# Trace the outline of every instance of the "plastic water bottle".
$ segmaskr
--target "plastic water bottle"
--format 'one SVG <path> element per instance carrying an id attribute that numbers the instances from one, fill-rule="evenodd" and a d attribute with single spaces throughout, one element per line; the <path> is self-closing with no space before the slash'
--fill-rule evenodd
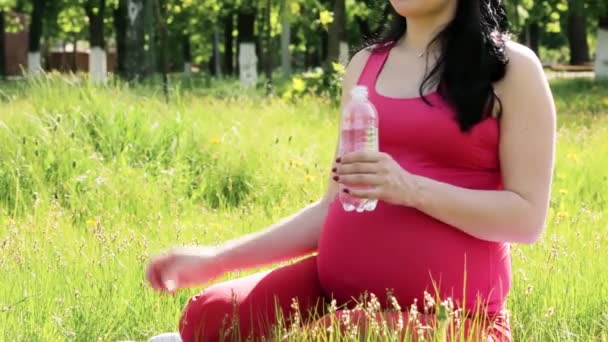
<path id="1" fill-rule="evenodd" d="M 346 105 L 342 113 L 339 149 L 339 155 L 361 150 L 374 151 L 378 151 L 379 147 L 378 134 L 378 116 L 377 111 L 373 104 L 369 101 L 367 87 L 363 86 L 355 86 L 351 92 L 351 99 Z M 340 200 L 345 211 L 354 211 L 358 212 L 371 211 L 375 210 L 377 203 L 377 199 L 359 199 L 351 196 L 343 191 L 344 187 L 341 183 L 339 195 Z M 366 186 L 349 186 L 349 188 L 354 189 L 365 187 Z"/>

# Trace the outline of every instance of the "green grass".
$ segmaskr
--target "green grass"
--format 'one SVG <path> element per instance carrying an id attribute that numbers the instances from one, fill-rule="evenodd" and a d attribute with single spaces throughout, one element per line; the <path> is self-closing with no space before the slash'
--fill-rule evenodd
<path id="1" fill-rule="evenodd" d="M 307 98 L 294 103 L 260 96 L 256 91 L 241 92 L 228 83 L 201 88 L 183 83 L 171 87 L 171 103 L 165 104 L 159 87 L 146 86 L 133 89 L 120 84 L 101 88 L 81 84 L 75 79 L 52 77 L 38 82 L 0 83 L 0 275 L 0 340 L 44 341 L 67 340 L 143 340 L 157 333 L 176 330 L 177 320 L 189 296 L 198 291 L 184 291 L 173 297 L 157 295 L 145 286 L 143 270 L 149 256 L 176 244 L 213 244 L 262 228 L 316 200 L 323 192 L 336 138 L 337 118 L 335 105 L 321 98 Z M 559 112 L 559 140 L 553 197 L 547 230 L 541 241 L 533 246 L 513 246 L 513 289 L 508 302 L 514 336 L 518 341 L 606 341 L 608 337 L 608 213 L 608 85 L 582 80 L 557 80 L 552 83 Z"/>

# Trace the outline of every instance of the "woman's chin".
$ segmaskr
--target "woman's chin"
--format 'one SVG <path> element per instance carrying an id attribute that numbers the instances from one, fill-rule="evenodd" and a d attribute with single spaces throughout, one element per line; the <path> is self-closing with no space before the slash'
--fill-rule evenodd
<path id="1" fill-rule="evenodd" d="M 446 8 L 446 6 L 453 0 L 429 0 L 425 1 L 417 0 L 390 0 L 393 7 L 398 14 L 404 17 L 420 17 L 432 15 L 439 13 Z"/>
<path id="2" fill-rule="evenodd" d="M 422 6 L 421 6 L 414 1 L 408 0 L 394 0 L 394 8 L 397 13 L 402 17 L 411 18 L 423 16 L 428 15 L 428 10 Z"/>

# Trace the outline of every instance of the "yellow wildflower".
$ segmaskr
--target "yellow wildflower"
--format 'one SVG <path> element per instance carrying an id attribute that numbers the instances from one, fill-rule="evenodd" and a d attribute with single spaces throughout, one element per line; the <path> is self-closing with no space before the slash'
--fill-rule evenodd
<path id="1" fill-rule="evenodd" d="M 324 10 L 320 12 L 319 20 L 320 22 L 323 26 L 327 26 L 334 22 L 334 15 L 332 12 L 325 10 Z"/>
<path id="2" fill-rule="evenodd" d="M 557 217 L 560 221 L 567 220 L 569 217 L 569 213 L 566 211 L 559 211 L 557 215 Z"/>
<path id="3" fill-rule="evenodd" d="M 92 218 L 88 220 L 86 221 L 88 222 L 86 222 L 88 226 L 92 227 L 96 226 L 98 222 L 97 221 L 96 219 Z"/>
<path id="4" fill-rule="evenodd" d="M 559 192 L 561 195 L 566 195 L 568 192 L 568 190 L 566 189 L 560 189 Z"/>
<path id="5" fill-rule="evenodd" d="M 340 63 L 338 63 L 332 62 L 332 67 L 334 72 L 341 75 L 345 73 L 345 66 Z"/>
<path id="6" fill-rule="evenodd" d="M 216 145 L 221 144 L 222 140 L 220 137 L 215 137 L 211 138 L 209 142 L 212 144 Z"/>
<path id="7" fill-rule="evenodd" d="M 567 157 L 568 159 L 574 162 L 577 162 L 578 160 L 578 155 L 576 153 L 572 152 L 567 155 Z"/>
<path id="8" fill-rule="evenodd" d="M 313 181 L 314 179 L 314 177 L 312 175 L 308 174 L 305 176 L 305 180 L 309 182 Z"/>
<path id="9" fill-rule="evenodd" d="M 305 90 L 306 86 L 304 80 L 299 77 L 294 77 L 292 81 L 292 85 L 293 89 L 297 92 L 301 92 Z"/>
<path id="10" fill-rule="evenodd" d="M 295 15 L 299 15 L 300 13 L 301 7 L 299 3 L 295 1 L 292 1 L 290 5 L 291 13 L 291 14 Z"/>

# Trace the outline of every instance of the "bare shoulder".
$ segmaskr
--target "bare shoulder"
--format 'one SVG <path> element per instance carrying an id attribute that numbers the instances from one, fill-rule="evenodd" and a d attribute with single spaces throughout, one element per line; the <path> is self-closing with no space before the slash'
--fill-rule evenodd
<path id="1" fill-rule="evenodd" d="M 367 47 L 369 48 L 364 48 L 358 51 L 350 60 L 348 64 L 347 68 L 361 68 L 364 66 L 372 52 L 373 47 Z"/>
<path id="2" fill-rule="evenodd" d="M 351 88 L 355 85 L 363 70 L 372 52 L 371 48 L 364 48 L 359 51 L 351 58 L 346 67 L 343 83 L 343 87 L 346 91 Z"/>
<path id="3" fill-rule="evenodd" d="M 543 86 L 547 83 L 546 77 L 541 63 L 539 59 L 533 51 L 524 45 L 512 41 L 506 42 L 505 52 L 509 61 L 507 65 L 505 77 L 496 85 L 498 93 L 508 93 L 517 90 L 521 90 L 521 87 Z"/>
<path id="4" fill-rule="evenodd" d="M 495 85 L 495 90 L 503 106 L 503 113 L 507 121 L 519 117 L 525 117 L 527 121 L 532 117 L 544 118 L 546 120 L 553 120 L 556 114 L 554 104 L 553 96 L 546 76 L 541 63 L 539 59 L 534 52 L 527 47 L 514 42 L 508 42 L 506 45 L 506 54 L 509 61 L 507 65 L 506 74 L 504 78 Z"/>
<path id="5" fill-rule="evenodd" d="M 541 63 L 536 55 L 531 49 L 524 45 L 513 41 L 507 41 L 505 45 L 507 57 L 514 60 L 517 63 L 527 63 L 541 67 Z"/>

